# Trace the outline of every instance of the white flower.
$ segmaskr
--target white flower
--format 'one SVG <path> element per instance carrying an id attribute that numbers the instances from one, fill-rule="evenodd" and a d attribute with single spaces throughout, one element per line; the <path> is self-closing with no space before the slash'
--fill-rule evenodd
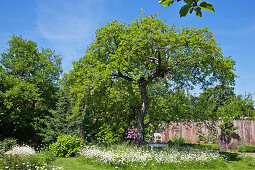
<path id="1" fill-rule="evenodd" d="M 80 150 L 80 155 L 86 157 L 84 158 L 93 159 L 98 161 L 101 163 L 105 163 L 103 164 L 109 163 L 117 165 L 121 164 L 126 165 L 132 166 L 133 163 L 138 163 L 145 166 L 149 161 L 154 161 L 158 163 L 171 163 L 192 162 L 198 162 L 202 163 L 208 161 L 218 159 L 222 159 L 218 153 L 209 152 L 195 151 L 189 151 L 185 152 L 183 151 L 179 151 L 171 149 L 164 151 L 159 152 L 153 151 L 148 152 L 147 150 L 143 151 L 145 150 L 134 148 L 128 147 L 124 149 L 107 149 L 93 146 L 91 147 L 84 147 L 84 148 Z"/>
<path id="2" fill-rule="evenodd" d="M 26 156 L 27 155 L 31 155 L 35 154 L 35 150 L 32 148 L 28 146 L 20 146 L 22 147 L 18 146 L 13 147 L 11 150 L 10 150 L 5 153 L 7 155 L 22 155 Z"/>

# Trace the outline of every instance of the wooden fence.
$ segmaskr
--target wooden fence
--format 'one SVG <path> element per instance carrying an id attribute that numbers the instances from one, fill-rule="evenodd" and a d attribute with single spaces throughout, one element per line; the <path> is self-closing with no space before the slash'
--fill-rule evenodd
<path id="1" fill-rule="evenodd" d="M 199 135 L 208 136 L 212 136 L 212 135 L 216 136 L 219 141 L 220 139 L 221 130 L 217 126 L 221 123 L 220 121 L 212 122 L 208 121 L 204 122 L 200 122 L 188 121 L 186 122 L 173 122 L 166 126 L 165 131 L 161 132 L 163 140 L 163 142 L 166 142 L 176 136 L 180 137 L 184 137 L 189 142 L 194 143 L 198 142 L 198 137 Z M 230 143 L 251 143 L 255 146 L 255 120 L 234 120 L 234 125 L 239 127 L 238 128 L 235 132 L 234 139 L 232 139 Z"/>

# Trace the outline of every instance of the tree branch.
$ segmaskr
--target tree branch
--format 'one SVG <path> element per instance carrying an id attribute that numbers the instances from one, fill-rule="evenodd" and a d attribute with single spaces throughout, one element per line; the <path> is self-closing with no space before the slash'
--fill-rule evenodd
<path id="1" fill-rule="evenodd" d="M 144 124 L 145 129 L 149 124 L 157 120 L 158 119 L 150 119 L 150 120 L 145 123 Z"/>
<path id="2" fill-rule="evenodd" d="M 112 74 L 112 76 L 120 77 L 126 80 L 130 81 L 134 81 L 135 80 L 131 78 L 122 74 L 121 72 L 118 72 L 118 74 Z"/>

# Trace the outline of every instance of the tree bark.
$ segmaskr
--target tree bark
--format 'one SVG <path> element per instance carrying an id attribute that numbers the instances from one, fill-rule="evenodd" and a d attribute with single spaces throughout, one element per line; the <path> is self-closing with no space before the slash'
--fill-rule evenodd
<path id="1" fill-rule="evenodd" d="M 146 112 L 147 106 L 147 97 L 146 84 L 142 82 L 139 86 L 140 86 L 141 103 L 141 106 L 138 113 L 137 132 L 138 130 L 137 137 L 137 146 L 139 147 L 143 145 L 144 145 L 145 141 L 144 140 L 144 117 Z"/>

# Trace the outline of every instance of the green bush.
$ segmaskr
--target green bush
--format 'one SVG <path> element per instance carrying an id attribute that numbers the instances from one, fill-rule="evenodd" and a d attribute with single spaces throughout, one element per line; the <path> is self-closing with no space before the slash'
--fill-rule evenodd
<path id="1" fill-rule="evenodd" d="M 115 144 L 121 141 L 124 137 L 125 133 L 125 129 L 116 123 L 115 122 L 111 124 L 105 123 L 98 129 L 100 130 L 99 132 L 96 136 L 99 143 L 109 145 Z"/>
<path id="2" fill-rule="evenodd" d="M 206 141 L 206 137 L 201 135 L 197 138 L 199 138 L 199 141 Z"/>
<path id="3" fill-rule="evenodd" d="M 167 144 L 168 142 L 168 146 L 172 146 L 173 144 L 172 140 L 168 140 Z"/>
<path id="4" fill-rule="evenodd" d="M 220 148 L 221 147 L 217 144 L 209 144 L 205 143 L 207 144 L 199 144 L 200 148 L 204 148 L 208 150 L 219 150 Z"/>
<path id="5" fill-rule="evenodd" d="M 12 149 L 12 147 L 18 145 L 17 142 L 17 140 L 12 138 L 8 138 L 4 139 L 4 140 L 0 142 L 0 150 L 3 150 L 5 152 Z"/>
<path id="6" fill-rule="evenodd" d="M 238 151 L 241 152 L 246 152 L 246 149 L 245 144 L 240 145 L 238 147 Z"/>
<path id="7" fill-rule="evenodd" d="M 241 152 L 255 152 L 255 146 L 249 143 L 245 144 L 243 144 L 238 147 L 238 151 Z"/>
<path id="8" fill-rule="evenodd" d="M 249 143 L 247 144 L 246 145 L 246 151 L 249 152 L 255 152 L 255 146 Z"/>
<path id="9" fill-rule="evenodd" d="M 68 135 L 62 135 L 58 137 L 56 142 L 50 145 L 50 151 L 51 151 L 56 155 L 54 156 L 61 157 L 67 157 L 74 156 L 80 148 L 84 141 L 74 136 Z"/>
<path id="10" fill-rule="evenodd" d="M 176 145 L 182 145 L 188 143 L 186 139 L 182 137 L 174 137 L 172 140 L 173 144 Z"/>

